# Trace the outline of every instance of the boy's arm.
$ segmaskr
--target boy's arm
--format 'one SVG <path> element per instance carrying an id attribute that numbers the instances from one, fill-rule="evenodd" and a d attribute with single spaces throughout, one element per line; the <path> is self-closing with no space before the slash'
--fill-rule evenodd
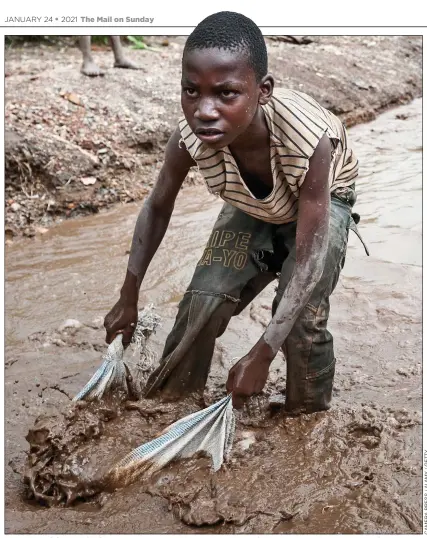
<path id="1" fill-rule="evenodd" d="M 295 268 L 274 316 L 262 336 L 249 353 L 238 362 L 230 371 L 227 383 L 227 390 L 233 393 L 233 403 L 235 407 L 241 407 L 245 397 L 261 392 L 267 379 L 269 366 L 291 330 L 298 316 L 308 301 L 323 272 L 327 250 L 330 207 L 330 193 L 328 180 L 331 161 L 331 148 L 329 138 L 324 134 L 310 160 L 309 168 L 300 191 L 296 237 L 296 261 Z"/>
<path id="2" fill-rule="evenodd" d="M 134 232 L 125 280 L 122 287 L 119 300 L 105 318 L 104 325 L 107 332 L 107 343 L 111 342 L 119 331 L 123 333 L 123 341 L 126 345 L 131 339 L 137 319 L 137 306 L 140 287 L 148 267 L 163 238 L 168 226 L 173 210 L 177 195 L 189 170 L 195 163 L 184 146 L 180 148 L 179 143 L 181 136 L 177 128 L 166 145 L 164 163 L 154 186 L 149 196 L 144 203 L 137 220 Z"/>

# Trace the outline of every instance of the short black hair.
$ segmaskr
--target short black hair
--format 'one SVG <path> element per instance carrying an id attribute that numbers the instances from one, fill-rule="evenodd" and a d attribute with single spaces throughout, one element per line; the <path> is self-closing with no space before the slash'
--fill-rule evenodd
<path id="1" fill-rule="evenodd" d="M 254 71 L 258 83 L 267 73 L 268 69 L 268 59 L 266 45 L 262 34 L 259 28 L 252 20 L 241 14 L 228 11 L 223 11 L 211 15 L 200 22 L 189 36 L 185 44 L 183 56 L 188 52 L 194 50 L 216 48 L 232 51 L 238 51 L 247 54 L 249 65 Z"/>

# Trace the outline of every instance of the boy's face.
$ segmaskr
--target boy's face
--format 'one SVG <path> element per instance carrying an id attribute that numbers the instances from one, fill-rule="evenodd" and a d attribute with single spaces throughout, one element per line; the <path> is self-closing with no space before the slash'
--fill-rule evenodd
<path id="1" fill-rule="evenodd" d="M 229 145 L 248 128 L 255 116 L 262 91 L 256 80 L 255 74 L 244 54 L 218 49 L 203 49 L 187 52 L 183 59 L 181 103 L 185 117 L 190 127 L 197 137 L 208 146 L 214 149 L 219 149 Z"/>

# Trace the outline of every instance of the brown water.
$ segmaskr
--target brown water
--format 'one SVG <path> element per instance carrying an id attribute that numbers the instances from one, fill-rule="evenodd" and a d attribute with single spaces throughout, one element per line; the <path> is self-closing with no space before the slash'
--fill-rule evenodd
<path id="1" fill-rule="evenodd" d="M 338 362 L 333 407 L 329 412 L 295 418 L 274 417 L 261 423 L 241 414 L 231 463 L 214 475 L 204 459 L 173 463 L 147 483 L 138 483 L 93 502 L 47 509 L 24 500 L 24 491 L 19 475 L 11 470 L 21 468 L 28 445 L 24 438 L 39 414 L 49 412 L 60 422 L 61 412 L 98 366 L 103 346 L 102 318 L 116 299 L 126 267 L 128 246 L 139 207 L 128 205 L 94 217 L 64 222 L 39 239 L 12 244 L 6 250 L 6 462 L 6 531 L 18 533 L 79 533 L 170 532 L 398 533 L 421 532 L 421 215 L 421 100 L 387 113 L 371 123 L 353 128 L 350 133 L 361 164 L 356 210 L 363 216 L 359 229 L 371 249 L 371 257 L 367 258 L 358 239 L 351 233 L 345 269 L 333 297 L 330 325 L 335 341 Z M 159 351 L 173 322 L 177 304 L 188 283 L 221 204 L 200 186 L 181 192 L 170 227 L 145 280 L 140 302 L 155 302 L 165 321 L 152 342 Z M 206 393 L 207 401 L 222 388 L 233 357 L 242 356 L 257 339 L 269 318 L 273 284 L 245 312 L 233 320 L 225 335 L 219 340 Z M 180 407 L 149 419 L 147 413 L 128 409 L 107 425 L 103 437 L 87 442 L 86 450 L 98 457 L 97 464 L 121 458 L 129 449 L 149 439 L 185 409 Z M 273 395 L 285 387 L 285 369 L 282 357 L 276 357 L 266 390 Z M 73 328 L 60 327 L 69 318 L 82 322 Z"/>

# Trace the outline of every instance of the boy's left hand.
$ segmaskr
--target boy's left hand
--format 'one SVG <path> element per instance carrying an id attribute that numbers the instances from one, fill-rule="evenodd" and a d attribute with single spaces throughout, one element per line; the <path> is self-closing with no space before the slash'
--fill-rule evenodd
<path id="1" fill-rule="evenodd" d="M 227 392 L 232 394 L 233 407 L 237 409 L 241 408 L 247 398 L 255 394 L 261 393 L 267 380 L 270 365 L 274 357 L 271 348 L 265 343 L 259 343 L 254 346 L 250 352 L 241 359 L 230 369 L 226 385 Z"/>

